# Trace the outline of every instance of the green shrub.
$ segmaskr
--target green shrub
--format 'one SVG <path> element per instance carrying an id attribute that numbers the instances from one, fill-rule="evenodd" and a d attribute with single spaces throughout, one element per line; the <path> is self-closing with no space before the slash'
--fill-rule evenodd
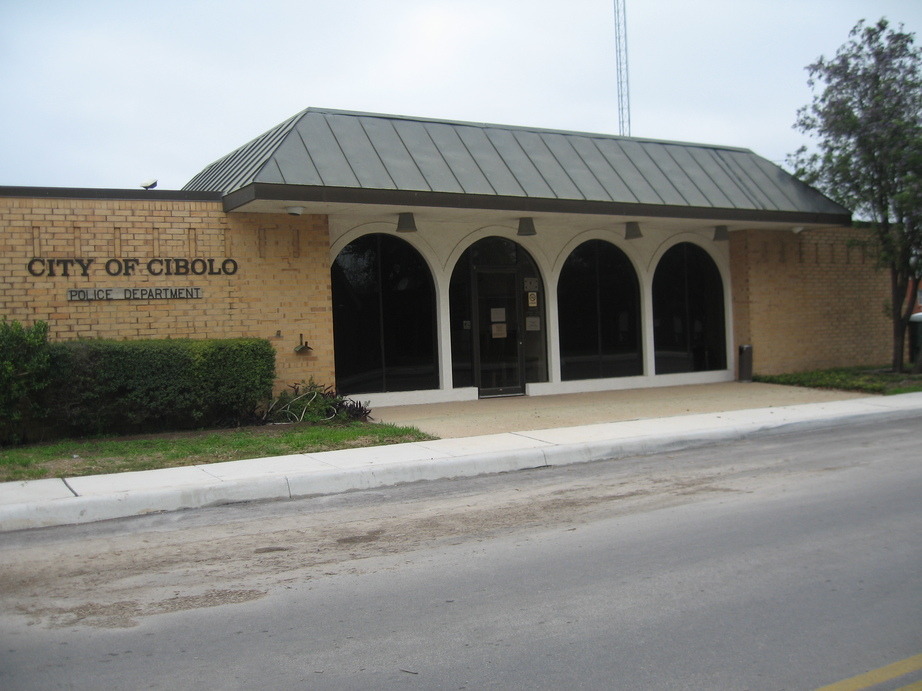
<path id="1" fill-rule="evenodd" d="M 271 398 L 275 375 L 275 350 L 266 339 L 227 339 L 190 342 L 204 402 L 204 418 L 223 424 L 239 425 L 254 420 L 256 410 L 261 403 Z"/>
<path id="2" fill-rule="evenodd" d="M 42 403 L 42 394 L 49 384 L 51 358 L 47 341 L 48 325 L 40 320 L 27 329 L 16 321 L 7 321 L 5 316 L 0 324 L 0 446 L 24 441 L 44 417 L 45 413 Z"/>
<path id="3" fill-rule="evenodd" d="M 163 340 L 129 341 L 92 340 L 55 343 L 52 347 L 54 399 L 48 403 L 63 433 L 80 436 L 108 433 L 134 433 L 236 425 L 252 421 L 259 402 L 270 399 L 274 377 L 274 350 L 268 341 L 253 339 L 204 340 L 169 339 Z"/>

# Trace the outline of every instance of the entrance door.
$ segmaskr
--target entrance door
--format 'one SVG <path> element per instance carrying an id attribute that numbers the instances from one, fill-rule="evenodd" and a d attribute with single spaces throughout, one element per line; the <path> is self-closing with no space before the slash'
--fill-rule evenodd
<path id="1" fill-rule="evenodd" d="M 521 291 L 517 290 L 517 272 L 513 270 L 477 269 L 475 273 L 475 287 L 476 331 L 474 335 L 476 370 L 478 374 L 479 393 L 481 397 L 521 395 L 525 392 L 523 357 L 523 335 L 520 324 L 521 306 Z"/>
<path id="2" fill-rule="evenodd" d="M 537 266 L 527 251 L 512 240 L 498 237 L 488 237 L 477 241 L 462 253 L 453 269 L 449 289 L 453 387 L 458 388 L 477 387 L 480 397 L 525 395 L 525 382 L 547 382 L 547 350 L 543 286 Z"/>

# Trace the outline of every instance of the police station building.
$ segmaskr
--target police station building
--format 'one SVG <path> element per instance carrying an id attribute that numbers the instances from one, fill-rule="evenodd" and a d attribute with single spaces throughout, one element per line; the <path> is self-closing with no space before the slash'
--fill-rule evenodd
<path id="1" fill-rule="evenodd" d="M 378 405 L 730 381 L 737 376 L 739 345 L 751 346 L 755 371 L 767 373 L 849 364 L 878 364 L 889 360 L 889 326 L 881 308 L 888 295 L 887 279 L 868 250 L 851 242 L 850 212 L 747 149 L 308 108 L 205 168 L 180 191 L 0 187 L 0 315 L 28 324 L 45 319 L 52 339 L 267 337 L 277 349 L 278 387 L 309 379 Z"/>

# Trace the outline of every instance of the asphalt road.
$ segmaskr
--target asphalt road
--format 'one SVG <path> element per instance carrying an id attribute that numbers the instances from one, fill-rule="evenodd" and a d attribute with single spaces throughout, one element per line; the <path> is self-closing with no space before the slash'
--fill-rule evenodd
<path id="1" fill-rule="evenodd" d="M 765 438 L 675 454 L 413 486 L 306 501 L 232 507 L 0 536 L 0 689 L 271 688 L 275 689 L 462 688 L 713 689 L 812 689 L 922 654 L 922 479 L 918 420 Z M 922 679 L 919 663 L 894 686 Z"/>

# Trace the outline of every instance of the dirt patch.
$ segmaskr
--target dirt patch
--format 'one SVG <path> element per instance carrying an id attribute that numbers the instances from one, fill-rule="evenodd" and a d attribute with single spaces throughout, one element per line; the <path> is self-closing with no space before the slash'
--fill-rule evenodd
<path id="1" fill-rule="evenodd" d="M 337 573 L 362 571 L 373 558 L 407 553 L 426 547 L 486 539 L 497 534 L 555 527 L 570 529 L 604 515 L 691 500 L 688 493 L 724 492 L 733 485 L 721 474 L 687 471 L 679 477 L 666 473 L 648 473 L 639 478 L 599 477 L 590 482 L 543 479 L 542 471 L 533 471 L 529 478 L 517 473 L 516 486 L 484 492 L 459 494 L 433 500 L 422 499 L 298 513 L 191 528 L 110 535 L 73 542 L 64 539 L 51 545 L 21 546 L 0 556 L 0 613 L 26 615 L 32 624 L 50 628 L 67 627 L 123 628 L 137 625 L 144 618 L 181 610 L 247 602 L 293 582 L 303 582 Z"/>
<path id="2" fill-rule="evenodd" d="M 198 595 L 177 596 L 156 602 L 143 604 L 134 600 L 119 601 L 111 603 L 90 602 L 71 607 L 38 607 L 20 606 L 16 608 L 34 623 L 44 622 L 49 628 L 69 628 L 79 625 L 97 628 L 130 628 L 138 625 L 140 618 L 151 615 L 252 601 L 266 595 L 265 591 L 245 590 L 210 590 Z"/>
<path id="3" fill-rule="evenodd" d="M 350 544 L 360 544 L 378 541 L 384 533 L 384 530 L 373 530 L 363 535 L 356 535 L 338 538 L 336 540 L 337 544 L 343 545 Z"/>

